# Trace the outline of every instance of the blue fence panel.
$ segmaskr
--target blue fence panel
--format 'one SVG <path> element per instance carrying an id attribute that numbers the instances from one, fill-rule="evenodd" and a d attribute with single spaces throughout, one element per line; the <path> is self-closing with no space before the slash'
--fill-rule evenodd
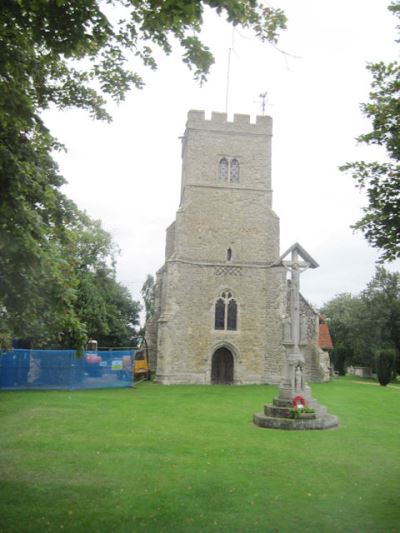
<path id="1" fill-rule="evenodd" d="M 75 389 L 121 387 L 131 386 L 133 382 L 132 368 L 134 363 L 134 350 L 125 350 L 86 352 L 81 357 L 77 357 L 75 350 L 35 350 L 15 349 L 10 351 L 4 352 L 0 355 L 0 389 Z"/>

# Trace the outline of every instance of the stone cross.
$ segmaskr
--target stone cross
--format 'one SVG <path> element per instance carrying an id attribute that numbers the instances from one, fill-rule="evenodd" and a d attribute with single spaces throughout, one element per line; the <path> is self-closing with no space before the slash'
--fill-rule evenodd
<path id="1" fill-rule="evenodd" d="M 312 398 L 310 388 L 305 382 L 305 362 L 302 347 L 305 343 L 305 329 L 300 316 L 300 273 L 308 268 L 314 268 L 319 267 L 315 260 L 296 242 L 280 259 L 280 265 L 284 265 L 291 274 L 290 299 L 290 308 L 288 316 L 283 317 L 283 342 L 286 352 L 286 360 L 281 382 L 279 386 L 279 396 L 273 399 L 272 404 L 264 405 L 264 412 L 256 413 L 252 419 L 257 426 L 268 428 L 297 430 L 312 429 L 329 429 L 338 425 L 338 416 L 329 414 L 324 406 L 320 406 L 316 400 Z M 291 408 L 296 405 L 298 417 L 292 418 Z M 302 412 L 300 407 L 306 405 L 311 407 L 311 411 Z"/>
<path id="2" fill-rule="evenodd" d="M 289 316 L 285 317 L 283 321 L 283 343 L 286 349 L 286 356 L 285 369 L 280 388 L 280 396 L 289 400 L 295 395 L 307 393 L 304 377 L 304 366 L 305 362 L 301 347 L 302 341 L 300 311 L 300 274 L 309 268 L 316 268 L 320 265 L 296 242 L 280 258 L 281 262 L 291 274 L 290 293 L 290 305 Z"/>

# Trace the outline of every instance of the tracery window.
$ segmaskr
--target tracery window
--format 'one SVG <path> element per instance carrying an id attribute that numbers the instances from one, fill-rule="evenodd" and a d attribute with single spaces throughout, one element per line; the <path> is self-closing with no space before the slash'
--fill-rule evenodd
<path id="1" fill-rule="evenodd" d="M 226 158 L 222 158 L 219 163 L 219 180 L 222 181 L 228 181 L 229 169 L 229 163 L 227 159 Z"/>
<path id="2" fill-rule="evenodd" d="M 227 329 L 230 330 L 236 330 L 237 328 L 237 305 L 236 300 L 232 299 L 228 302 L 227 325 Z"/>
<path id="3" fill-rule="evenodd" d="M 238 183 L 239 181 L 240 176 L 239 175 L 239 163 L 237 159 L 232 159 L 230 163 L 230 181 L 233 183 Z"/>
<path id="4" fill-rule="evenodd" d="M 238 159 L 232 158 L 223 157 L 219 162 L 218 177 L 219 181 L 234 183 L 239 183 L 240 179 L 240 167 Z"/>
<path id="5" fill-rule="evenodd" d="M 220 330 L 226 329 L 225 328 L 225 304 L 224 300 L 220 298 L 221 299 L 218 299 L 215 305 L 215 329 Z"/>
<path id="6" fill-rule="evenodd" d="M 226 290 L 221 293 L 215 304 L 215 315 L 214 328 L 217 330 L 230 330 L 232 331 L 237 329 L 237 303 L 231 292 Z"/>

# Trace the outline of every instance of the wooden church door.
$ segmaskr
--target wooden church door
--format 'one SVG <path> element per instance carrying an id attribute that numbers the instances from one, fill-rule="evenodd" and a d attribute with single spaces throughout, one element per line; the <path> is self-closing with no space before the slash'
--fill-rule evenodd
<path id="1" fill-rule="evenodd" d="M 218 349 L 213 355 L 212 359 L 211 380 L 211 384 L 232 384 L 234 376 L 234 361 L 233 356 L 230 350 L 224 347 Z"/>

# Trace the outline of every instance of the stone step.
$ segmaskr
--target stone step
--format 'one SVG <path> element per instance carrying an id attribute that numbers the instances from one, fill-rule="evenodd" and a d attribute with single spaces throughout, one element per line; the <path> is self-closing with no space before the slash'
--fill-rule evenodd
<path id="1" fill-rule="evenodd" d="M 268 404 L 264 406 L 264 413 L 268 416 L 289 417 L 289 410 L 293 407 L 290 401 L 274 398 L 272 404 Z M 319 404 L 315 399 L 311 399 L 306 405 L 314 409 L 318 417 L 324 417 L 327 413 L 327 408 Z"/>
<path id="2" fill-rule="evenodd" d="M 264 412 L 266 416 L 269 416 L 281 418 L 291 418 L 290 413 L 291 407 L 277 407 L 271 404 L 268 404 L 264 406 Z M 304 413 L 302 418 L 314 418 L 316 417 L 316 413 Z"/>
<path id="3" fill-rule="evenodd" d="M 273 401 L 273 405 L 278 407 L 282 407 L 291 408 L 292 406 L 292 404 L 290 400 L 278 398 L 274 398 Z"/>
<path id="4" fill-rule="evenodd" d="M 258 413 L 254 415 L 253 420 L 254 424 L 263 428 L 293 430 L 320 430 L 333 428 L 338 426 L 338 417 L 330 414 L 325 414 L 325 416 L 320 417 L 318 416 L 313 419 L 301 419 L 281 418 L 267 415 L 263 413 Z"/>
<path id="5" fill-rule="evenodd" d="M 318 417 L 323 417 L 328 414 L 328 411 L 326 407 L 324 406 L 319 404 L 316 400 L 312 400 L 309 404 L 309 406 L 313 408 L 315 411 Z"/>
<path id="6" fill-rule="evenodd" d="M 275 404 L 266 404 L 268 405 L 264 405 L 264 412 L 266 416 L 273 416 L 281 418 L 289 417 L 290 413 L 290 410 L 291 406 L 282 407 L 274 405 Z"/>

